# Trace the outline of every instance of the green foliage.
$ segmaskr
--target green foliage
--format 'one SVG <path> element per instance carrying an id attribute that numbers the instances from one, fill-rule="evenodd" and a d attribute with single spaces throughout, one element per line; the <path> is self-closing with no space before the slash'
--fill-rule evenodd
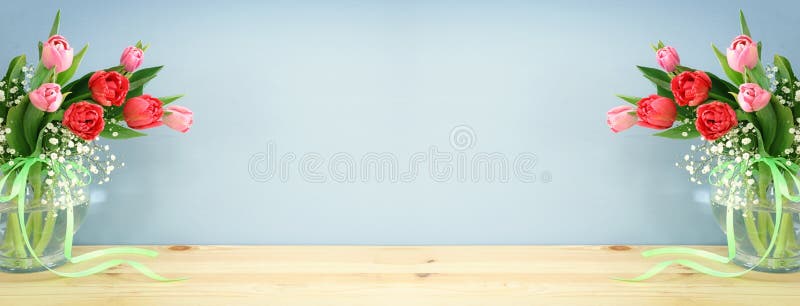
<path id="1" fill-rule="evenodd" d="M 671 79 L 667 73 L 659 69 L 640 66 L 636 66 L 643 74 L 645 78 L 646 78 L 656 85 L 657 94 L 663 97 L 667 97 L 674 100 L 674 96 L 671 91 L 670 85 Z"/>
<path id="2" fill-rule="evenodd" d="M 37 108 L 31 103 L 29 103 L 24 113 L 22 121 L 22 126 L 24 130 L 24 135 L 26 142 L 30 148 L 35 148 L 37 142 L 40 129 L 43 117 L 45 113 Z"/>
<path id="3" fill-rule="evenodd" d="M 13 79 L 18 79 L 20 82 L 24 78 L 24 74 L 21 69 L 26 65 L 26 59 L 25 55 L 21 55 L 14 58 L 10 63 L 4 79 L 7 83 Z"/>
<path id="4" fill-rule="evenodd" d="M 170 96 L 160 97 L 159 100 L 162 101 L 163 105 L 165 106 L 183 97 L 185 95 L 181 94 L 180 95 L 176 95 Z M 633 102 L 634 106 L 636 103 L 637 102 Z M 618 95 L 618 97 L 622 98 L 622 97 Z"/>
<path id="5" fill-rule="evenodd" d="M 765 150 L 768 151 L 767 148 L 770 148 L 775 137 L 777 126 L 777 116 L 773 107 L 772 103 L 768 103 L 766 107 L 754 113 L 755 114 L 759 123 L 760 130 Z"/>
<path id="6" fill-rule="evenodd" d="M 114 123 L 106 122 L 105 129 L 101 132 L 100 136 L 104 138 L 111 139 L 126 139 L 144 136 L 146 136 L 146 134 L 131 129 Z"/>
<path id="7" fill-rule="evenodd" d="M 769 80 L 767 77 L 764 69 L 760 62 L 753 69 L 749 69 L 746 67 L 744 67 L 747 77 L 750 82 L 758 84 L 761 88 L 768 89 L 770 84 L 769 85 Z"/>
<path id="8" fill-rule="evenodd" d="M 617 94 L 616 96 L 625 101 L 636 106 L 637 104 L 638 106 L 638 101 L 642 99 L 642 98 L 639 97 L 629 96 Z M 162 101 L 164 101 L 163 98 Z"/>
<path id="9" fill-rule="evenodd" d="M 164 67 L 162 66 L 158 66 L 154 67 L 144 68 L 133 73 L 129 79 L 130 83 L 129 91 L 126 97 L 128 99 L 139 96 L 143 94 L 144 85 L 149 81 L 156 77 L 158 72 Z"/>
<path id="10" fill-rule="evenodd" d="M 53 22 L 49 36 L 51 36 L 55 35 L 59 33 L 60 21 L 60 10 L 58 10 Z"/>
<path id="11" fill-rule="evenodd" d="M 55 66 L 51 69 L 46 69 L 40 62 L 37 66 L 31 79 L 30 88 L 35 89 L 52 78 L 55 72 Z"/>
<path id="12" fill-rule="evenodd" d="M 784 57 L 780 55 L 776 54 L 774 57 L 774 64 L 778 69 L 776 76 L 780 79 L 789 79 L 792 83 L 797 80 L 793 72 L 792 66 L 788 60 Z"/>
<path id="13" fill-rule="evenodd" d="M 784 153 L 784 150 L 788 148 L 792 144 L 794 135 L 789 133 L 789 129 L 794 127 L 794 118 L 791 111 L 788 107 L 778 103 L 774 96 L 771 102 L 769 103 L 773 105 L 776 115 L 776 131 L 775 138 L 769 149 L 770 154 L 774 156 L 778 156 Z"/>
<path id="14" fill-rule="evenodd" d="M 31 149 L 25 137 L 23 122 L 23 119 L 28 106 L 30 103 L 26 97 L 21 103 L 10 108 L 7 115 L 6 122 L 6 126 L 11 129 L 11 133 L 7 134 L 6 137 L 8 145 L 22 155 L 26 156 L 31 153 Z"/>
<path id="15" fill-rule="evenodd" d="M 722 68 L 726 75 L 733 83 L 733 84 L 737 86 L 743 84 L 743 78 L 741 73 L 737 72 L 730 68 L 728 64 L 726 55 L 720 51 L 717 47 L 712 44 L 712 47 L 717 58 Z"/>
<path id="16" fill-rule="evenodd" d="M 21 55 L 14 58 L 10 63 L 5 75 L 2 80 L 8 85 L 12 79 L 16 79 L 21 80 L 25 76 L 22 72 L 22 68 L 26 65 L 26 60 L 25 55 Z M 6 103 L 0 103 L 0 117 L 5 118 L 8 112 L 8 108 Z"/>
<path id="17" fill-rule="evenodd" d="M 798 80 L 794 73 L 790 62 L 784 57 L 776 54 L 774 57 L 774 64 L 778 69 L 776 76 L 779 79 L 788 79 L 790 82 L 790 86 L 792 86 L 793 91 L 799 89 L 793 84 L 798 81 Z M 795 103 L 792 108 L 792 112 L 795 119 L 800 117 L 800 103 Z"/>
<path id="18" fill-rule="evenodd" d="M 751 36 L 749 28 L 745 19 L 745 17 L 742 10 L 740 10 L 740 22 L 742 34 L 749 36 Z"/>
<path id="19" fill-rule="evenodd" d="M 656 136 L 674 139 L 691 139 L 696 138 L 700 136 L 700 134 L 697 130 L 694 124 L 690 123 L 676 126 L 658 133 L 652 135 Z"/>

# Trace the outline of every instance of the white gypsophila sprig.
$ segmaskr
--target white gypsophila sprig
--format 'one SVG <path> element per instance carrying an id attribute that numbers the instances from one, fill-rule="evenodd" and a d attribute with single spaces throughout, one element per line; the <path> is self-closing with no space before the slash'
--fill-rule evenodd
<path id="1" fill-rule="evenodd" d="M 23 67 L 24 79 L 20 80 L 15 78 L 7 81 L 0 81 L 0 103 L 4 103 L 7 108 L 21 103 L 29 90 L 28 87 L 33 76 L 30 72 L 32 72 L 33 67 Z"/>
<path id="2" fill-rule="evenodd" d="M 701 184 L 705 181 L 707 181 L 713 170 L 724 164 L 731 164 L 748 163 L 754 158 L 759 158 L 757 151 L 757 142 L 755 126 L 751 123 L 746 123 L 742 122 L 718 139 L 710 142 L 706 141 L 698 145 L 693 143 L 690 147 L 690 153 L 683 156 L 682 160 L 675 165 L 683 168 L 688 172 L 690 176 L 689 180 L 694 183 Z"/>
<path id="3" fill-rule="evenodd" d="M 795 103 L 800 102 L 800 84 L 789 79 L 778 77 L 777 73 L 781 70 L 775 66 L 769 66 L 766 68 L 770 86 L 769 90 L 773 93 L 774 97 L 779 104 L 789 107 L 793 107 Z"/>
<path id="4" fill-rule="evenodd" d="M 98 144 L 96 141 L 88 142 L 80 138 L 66 128 L 59 122 L 50 122 L 45 127 L 45 131 L 42 136 L 44 141 L 42 154 L 40 154 L 40 158 L 56 161 L 63 164 L 67 162 L 66 167 L 73 167 L 72 162 L 75 166 L 74 171 L 91 176 L 92 181 L 102 184 L 110 181 L 110 176 L 113 171 L 120 167 L 124 166 L 111 151 L 109 145 Z"/>
<path id="5" fill-rule="evenodd" d="M 717 187 L 711 197 L 714 203 L 739 209 L 746 206 L 759 204 L 759 198 L 757 194 L 757 170 L 753 165 L 754 160 L 760 159 L 762 155 L 758 154 L 758 129 L 750 122 L 740 122 L 736 127 L 715 141 L 705 142 L 698 145 L 694 144 L 690 146 L 690 153 L 683 156 L 683 160 L 675 165 L 685 169 L 690 175 L 690 181 L 699 184 L 708 181 Z M 800 152 L 795 147 L 788 156 L 797 157 Z M 796 140 L 800 138 L 800 131 L 790 129 Z"/>

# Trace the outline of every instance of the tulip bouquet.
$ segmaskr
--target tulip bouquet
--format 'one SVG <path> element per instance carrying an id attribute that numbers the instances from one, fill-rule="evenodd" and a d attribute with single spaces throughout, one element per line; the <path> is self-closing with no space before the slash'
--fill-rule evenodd
<path id="1" fill-rule="evenodd" d="M 158 98 L 144 92 L 145 85 L 161 70 L 161 66 L 140 69 L 148 46 L 139 42 L 123 50 L 118 66 L 90 72 L 78 78 L 72 79 L 87 50 L 88 44 L 76 53 L 65 37 L 59 35 L 60 11 L 56 16 L 48 39 L 39 43 L 39 59 L 29 65 L 24 54 L 14 58 L 0 83 L 0 226 L 0 270 L 22 272 L 47 269 L 64 276 L 81 276 L 99 272 L 116 264 L 128 263 L 153 278 L 160 278 L 138 263 L 124 260 L 106 262 L 95 268 L 78 273 L 62 273 L 51 269 L 65 262 L 78 262 L 109 254 L 129 253 L 154 256 L 152 251 L 129 248 L 111 249 L 71 258 L 72 235 L 85 214 L 88 196 L 84 186 L 93 179 L 99 184 L 107 183 L 112 170 L 123 165 L 109 150 L 109 146 L 99 144 L 99 139 L 126 139 L 146 135 L 140 131 L 164 125 L 180 132 L 187 132 L 192 123 L 192 112 L 185 107 L 168 105 L 182 96 L 178 95 Z"/>
<path id="2" fill-rule="evenodd" d="M 800 219 L 800 177 L 800 88 L 800 84 L 788 60 L 777 54 L 770 65 L 762 61 L 761 43 L 753 40 L 744 16 L 740 13 L 741 35 L 736 36 L 724 53 L 712 45 L 715 54 L 728 80 L 708 72 L 683 65 L 676 49 L 659 42 L 654 48 L 657 62 L 661 68 L 637 67 L 656 86 L 656 93 L 645 97 L 618 96 L 633 105 L 618 106 L 607 112 L 607 123 L 615 134 L 636 125 L 660 131 L 655 136 L 677 139 L 702 139 L 699 143 L 691 142 L 689 151 L 677 165 L 687 170 L 692 183 L 710 182 L 712 186 L 711 201 L 713 211 L 727 236 L 728 257 L 688 248 L 668 248 L 648 251 L 643 255 L 677 254 L 692 255 L 724 263 L 734 262 L 748 269 L 738 272 L 717 271 L 695 261 L 683 259 L 663 262 L 635 280 L 646 279 L 672 264 L 681 264 L 707 274 L 723 277 L 736 277 L 753 269 L 770 272 L 800 271 L 800 233 L 796 224 Z"/>

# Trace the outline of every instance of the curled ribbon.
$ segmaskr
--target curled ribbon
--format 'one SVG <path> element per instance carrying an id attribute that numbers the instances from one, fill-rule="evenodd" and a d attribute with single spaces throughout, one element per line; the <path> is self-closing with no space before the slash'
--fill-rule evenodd
<path id="1" fill-rule="evenodd" d="M 42 163 L 51 167 L 58 177 L 72 181 L 78 181 L 81 187 L 89 183 L 80 181 L 73 168 L 90 177 L 89 172 L 83 167 L 73 162 L 61 163 L 54 160 L 50 161 L 31 156 L 32 157 L 19 157 L 1 166 L 2 177 L 0 181 L 0 186 L 4 186 L 9 177 L 16 175 L 7 194 L 0 195 L 0 202 L 7 202 L 17 198 L 17 214 L 21 233 L 27 233 L 24 217 L 26 192 L 30 170 L 36 163 Z M 53 273 L 63 277 L 75 278 L 87 276 L 102 272 L 112 267 L 123 264 L 127 264 L 142 274 L 154 280 L 166 282 L 184 280 L 185 278 L 172 279 L 161 276 L 139 262 L 121 259 L 114 259 L 106 261 L 84 270 L 76 272 L 62 272 L 54 270 L 43 263 L 34 250 L 27 235 L 22 234 L 23 240 L 28 251 L 37 263 Z M 67 206 L 66 213 L 67 213 L 64 256 L 71 263 L 79 263 L 109 255 L 138 255 L 150 257 L 154 257 L 158 255 L 157 251 L 131 247 L 116 247 L 93 251 L 76 257 L 72 257 L 72 248 L 74 228 L 74 215 L 72 206 Z"/>
<path id="2" fill-rule="evenodd" d="M 711 171 L 710 178 L 716 175 L 722 177 L 722 181 L 728 180 L 744 172 L 753 166 L 760 163 L 767 167 L 771 176 L 774 189 L 775 212 L 774 229 L 768 247 L 756 265 L 745 270 L 737 272 L 730 272 L 720 271 L 706 266 L 692 260 L 684 259 L 671 260 L 660 262 L 644 273 L 636 277 L 628 279 L 622 278 L 613 278 L 617 280 L 635 282 L 646 280 L 656 275 L 671 265 L 676 264 L 690 268 L 698 272 L 716 277 L 727 278 L 739 277 L 749 272 L 762 263 L 774 248 L 781 225 L 784 199 L 794 202 L 800 202 L 800 196 L 790 194 L 789 187 L 784 175 L 791 177 L 796 190 L 800 190 L 800 179 L 797 178 L 797 174 L 800 170 L 800 165 L 795 164 L 782 157 L 772 157 L 766 156 L 747 162 L 734 163 L 728 162 L 722 163 Z M 728 255 L 727 257 L 710 252 L 686 247 L 668 247 L 649 250 L 642 253 L 643 258 L 660 255 L 691 255 L 726 264 L 730 263 L 736 255 L 736 246 L 733 222 L 733 207 L 728 205 L 726 213 L 726 232 Z M 717 185 L 719 181 L 714 182 L 710 179 L 711 183 Z"/>

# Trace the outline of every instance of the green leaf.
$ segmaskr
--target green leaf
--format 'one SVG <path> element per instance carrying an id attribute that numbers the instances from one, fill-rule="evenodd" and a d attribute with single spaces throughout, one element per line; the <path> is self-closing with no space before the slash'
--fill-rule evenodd
<path id="1" fill-rule="evenodd" d="M 776 54 L 774 57 L 774 64 L 778 69 L 777 75 L 779 79 L 786 79 L 790 80 L 793 84 L 797 79 L 794 74 L 792 67 L 789 61 L 784 57 L 780 55 Z"/>
<path id="2" fill-rule="evenodd" d="M 35 71 L 31 80 L 30 88 L 35 89 L 48 80 L 50 80 L 55 72 L 55 66 L 51 69 L 46 69 L 40 62 Z"/>
<path id="3" fill-rule="evenodd" d="M 638 100 L 639 102 L 642 98 L 639 97 L 629 96 L 617 94 L 616 96 L 625 101 L 629 103 L 634 105 L 638 105 Z M 164 98 L 161 98 L 162 102 L 164 101 Z"/>
<path id="4" fill-rule="evenodd" d="M 643 72 L 645 77 L 656 85 L 657 94 L 660 96 L 667 97 L 673 99 L 675 98 L 671 90 L 671 84 L 670 86 L 671 79 L 667 73 L 661 70 L 654 68 L 639 66 L 636 67 Z"/>
<path id="5" fill-rule="evenodd" d="M 751 82 L 757 83 L 761 88 L 767 89 L 770 87 L 769 80 L 766 75 L 763 67 L 759 61 L 757 65 L 752 70 L 744 67 L 746 73 Z"/>
<path id="6" fill-rule="evenodd" d="M 25 55 L 21 55 L 16 57 L 10 62 L 9 67 L 4 78 L 7 83 L 16 77 L 20 82 L 24 78 L 24 74 L 22 73 L 22 69 L 26 64 L 26 59 Z"/>
<path id="7" fill-rule="evenodd" d="M 737 120 L 742 121 L 747 121 L 752 123 L 757 126 L 758 126 L 757 121 L 753 113 L 745 112 L 740 109 L 735 110 L 736 114 Z"/>
<path id="8" fill-rule="evenodd" d="M 671 91 L 670 87 L 670 83 L 665 81 L 648 75 L 644 75 L 644 77 L 651 81 L 653 83 L 657 86 L 664 89 L 669 90 Z"/>
<path id="9" fill-rule="evenodd" d="M 711 73 L 706 72 L 710 79 L 712 83 L 712 85 L 709 91 L 709 98 L 719 101 L 723 102 L 729 105 L 734 109 L 738 109 L 740 108 L 736 99 L 735 95 L 731 94 L 732 93 L 738 92 L 738 88 L 737 88 L 728 82 Z"/>
<path id="10" fill-rule="evenodd" d="M 146 77 L 132 81 L 130 83 L 129 89 L 142 89 L 145 84 L 156 77 L 158 75 L 151 75 Z"/>
<path id="11" fill-rule="evenodd" d="M 656 86 L 656 90 L 658 95 L 660 96 L 669 98 L 674 100 L 674 96 L 671 90 L 663 87 L 664 86 Z"/>
<path id="12" fill-rule="evenodd" d="M 64 109 L 68 108 L 71 104 L 81 101 L 87 100 L 91 98 L 91 94 L 92 93 L 89 92 L 78 95 L 71 95 L 70 98 L 65 100 L 60 108 Z"/>
<path id="13" fill-rule="evenodd" d="M 773 105 L 776 115 L 776 125 L 775 138 L 769 149 L 770 154 L 774 156 L 779 156 L 783 155 L 785 150 L 791 145 L 794 139 L 794 134 L 789 133 L 789 129 L 794 127 L 794 119 L 791 111 L 788 107 L 778 103 L 774 96 L 770 103 Z"/>
<path id="14" fill-rule="evenodd" d="M 694 124 L 690 123 L 676 126 L 658 133 L 652 135 L 656 136 L 674 139 L 692 139 L 700 136 L 700 134 L 697 130 Z"/>
<path id="15" fill-rule="evenodd" d="M 23 156 L 29 156 L 31 149 L 26 141 L 23 124 L 23 119 L 27 106 L 31 103 L 25 98 L 21 103 L 12 107 L 9 111 L 6 119 L 7 127 L 11 129 L 11 133 L 7 134 L 6 135 L 7 142 L 10 147 Z"/>
<path id="16" fill-rule="evenodd" d="M 72 92 L 73 95 L 77 94 L 81 94 L 89 91 L 88 85 L 88 81 L 95 72 L 89 72 L 80 78 L 69 83 L 63 86 L 62 87 L 62 92 Z"/>
<path id="17" fill-rule="evenodd" d="M 759 40 L 759 42 L 757 42 L 757 48 L 759 61 L 761 60 L 762 56 L 762 44 Z"/>
<path id="18" fill-rule="evenodd" d="M 56 82 L 61 85 L 65 85 L 74 75 L 78 68 L 86 51 L 87 51 L 89 45 L 87 43 L 73 58 L 72 64 L 70 68 L 58 74 Z"/>
<path id="19" fill-rule="evenodd" d="M 105 107 L 105 117 L 107 118 L 111 118 L 119 120 L 123 120 L 123 107 L 121 106 L 111 106 L 109 107 Z"/>
<path id="20" fill-rule="evenodd" d="M 745 17 L 742 10 L 740 10 L 740 22 L 742 34 L 749 36 L 751 36 L 749 28 L 745 19 Z"/>
<path id="21" fill-rule="evenodd" d="M 743 84 L 743 79 L 741 73 L 737 72 L 730 68 L 728 64 L 726 55 L 720 51 L 717 47 L 712 44 L 712 47 L 717 58 L 723 70 L 728 77 L 733 83 L 733 84 L 737 86 Z"/>
<path id="22" fill-rule="evenodd" d="M 738 87 L 710 72 L 703 71 L 708 75 L 712 82 L 711 90 L 719 94 L 724 95 L 729 92 L 738 92 Z"/>
<path id="23" fill-rule="evenodd" d="M 36 145 L 41 123 L 45 113 L 37 108 L 31 103 L 29 103 L 24 114 L 22 124 L 24 131 L 25 139 L 30 148 L 35 148 Z"/>
<path id="24" fill-rule="evenodd" d="M 790 81 L 790 85 L 793 91 L 798 89 L 794 85 L 798 80 L 794 73 L 791 65 L 789 61 L 784 57 L 776 54 L 774 57 L 774 65 L 778 68 L 777 77 L 780 79 L 787 79 Z M 800 116 L 800 103 L 795 103 L 791 110 L 795 119 Z"/>
<path id="25" fill-rule="evenodd" d="M 755 113 L 758 120 L 760 124 L 760 129 L 765 150 L 768 151 L 766 148 L 770 148 L 775 137 L 777 126 L 777 116 L 771 102 L 767 106 L 756 112 Z"/>
<path id="26" fill-rule="evenodd" d="M 177 100 L 183 97 L 185 95 L 181 94 L 180 95 L 176 95 L 163 97 L 160 97 L 159 100 L 161 100 L 164 106 Z M 618 97 L 622 98 L 623 97 L 618 95 Z M 635 102 L 632 104 L 636 104 Z"/>
<path id="27" fill-rule="evenodd" d="M 129 91 L 125 98 L 128 99 L 139 96 L 143 94 L 144 85 L 149 81 L 156 77 L 156 75 L 164 66 L 158 66 L 156 67 L 152 67 L 141 69 L 133 73 L 129 80 L 130 82 Z"/>
<path id="28" fill-rule="evenodd" d="M 52 36 L 58 34 L 60 25 L 60 10 L 58 10 L 54 20 L 51 28 L 50 35 L 48 36 Z"/>
<path id="29" fill-rule="evenodd" d="M 111 139 L 127 139 L 137 137 L 146 136 L 146 134 L 139 132 L 134 130 L 114 123 L 106 122 L 105 129 L 101 132 L 100 136 L 104 138 Z"/>
<path id="30" fill-rule="evenodd" d="M 163 67 L 164 66 L 158 66 L 154 67 L 150 67 L 141 69 L 133 73 L 129 80 L 132 83 L 138 80 L 146 78 L 152 76 L 156 75 Z"/>
<path id="31" fill-rule="evenodd" d="M 47 123 L 56 120 L 60 121 L 63 116 L 63 110 L 59 110 L 58 112 L 50 113 L 46 113 L 43 120 L 38 132 L 37 137 L 36 143 L 32 149 L 33 153 L 30 155 L 37 156 L 42 153 L 43 144 L 42 146 L 43 140 L 43 136 L 45 132 L 44 126 L 45 127 Z M 55 119 L 59 113 L 61 117 Z"/>
<path id="32" fill-rule="evenodd" d="M 659 69 L 648 67 L 641 66 L 637 66 L 638 69 L 647 77 L 663 81 L 667 84 L 669 84 L 671 80 L 671 79 L 667 73 Z M 669 88 L 669 85 L 667 85 L 667 88 Z"/>
<path id="33" fill-rule="evenodd" d="M 52 112 L 52 116 L 51 116 L 49 121 L 59 121 L 63 120 L 63 116 L 65 111 L 64 109 L 60 109 L 53 113 Z M 44 122 L 45 124 L 48 122 Z"/>

